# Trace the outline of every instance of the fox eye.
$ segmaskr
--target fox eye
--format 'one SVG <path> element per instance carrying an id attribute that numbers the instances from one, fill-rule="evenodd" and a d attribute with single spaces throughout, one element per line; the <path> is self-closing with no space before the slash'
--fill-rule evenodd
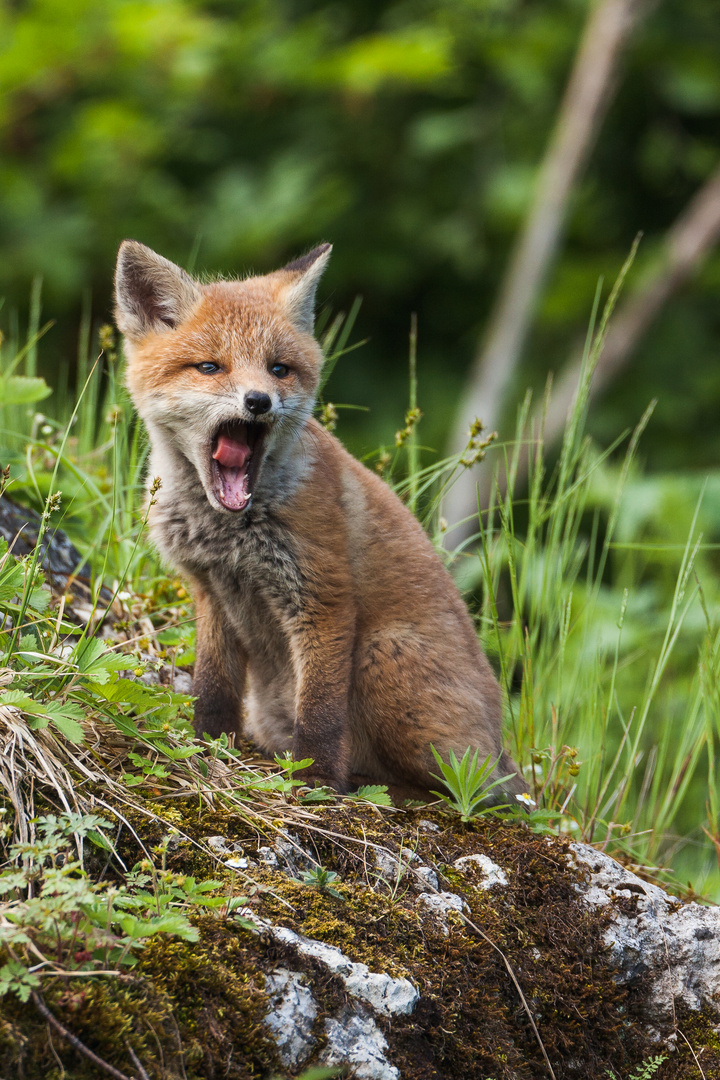
<path id="1" fill-rule="evenodd" d="M 276 377 L 280 379 L 286 378 L 290 371 L 289 367 L 287 365 L 280 363 L 274 363 L 270 369 L 271 373 Z"/>
<path id="2" fill-rule="evenodd" d="M 198 371 L 208 374 L 215 373 L 221 370 L 220 366 L 214 362 L 206 361 L 194 365 Z"/>

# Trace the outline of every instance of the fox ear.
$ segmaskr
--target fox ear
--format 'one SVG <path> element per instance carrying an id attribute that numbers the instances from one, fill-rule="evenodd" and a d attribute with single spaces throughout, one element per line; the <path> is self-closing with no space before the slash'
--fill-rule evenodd
<path id="1" fill-rule="evenodd" d="M 313 333 L 315 295 L 318 282 L 325 268 L 332 250 L 332 244 L 324 243 L 315 248 L 307 254 L 286 265 L 279 273 L 285 277 L 287 282 L 282 297 L 291 321 L 300 329 L 309 333 Z"/>
<path id="2" fill-rule="evenodd" d="M 118 328 L 131 339 L 139 340 L 152 331 L 159 332 L 175 327 L 188 315 L 201 296 L 198 286 L 184 270 L 137 241 L 125 240 L 119 248 L 115 279 L 116 305 L 115 311 Z"/>

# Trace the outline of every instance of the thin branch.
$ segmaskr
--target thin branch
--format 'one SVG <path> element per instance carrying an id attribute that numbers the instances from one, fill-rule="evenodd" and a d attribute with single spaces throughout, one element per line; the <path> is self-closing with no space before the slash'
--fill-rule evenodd
<path id="1" fill-rule="evenodd" d="M 471 928 L 499 954 L 518 994 L 524 1010 L 529 1020 L 534 1034 L 542 1053 L 552 1080 L 557 1080 L 540 1034 L 526 998 L 512 967 L 506 955 L 479 926 L 461 912 L 461 919 Z M 427 888 L 427 882 L 423 887 Z"/>
<path id="2" fill-rule="evenodd" d="M 138 1071 L 141 1080 L 149 1080 L 151 1079 L 139 1060 L 131 1044 L 126 1040 L 125 1045 L 134 1066 Z"/>
<path id="3" fill-rule="evenodd" d="M 666 234 L 661 255 L 652 274 L 624 304 L 619 306 L 616 316 L 611 320 L 603 348 L 594 371 L 589 393 L 590 401 L 600 394 L 630 360 L 640 340 L 670 300 L 685 284 L 720 240 L 720 168 L 718 168 L 695 195 Z M 536 410 L 530 424 L 530 430 L 541 432 L 544 445 L 552 445 L 561 435 L 573 406 L 580 380 L 582 359 L 576 355 L 556 382 L 545 410 L 544 431 L 540 410 Z M 514 486 L 522 485 L 527 476 L 528 456 L 522 454 Z M 480 497 L 484 506 L 490 490 L 491 477 L 485 474 L 480 481 Z M 506 479 L 504 475 L 498 478 L 501 490 L 505 489 Z"/>
<path id="4" fill-rule="evenodd" d="M 701 1066 L 698 1057 L 689 1041 L 683 1032 L 677 1027 L 677 1032 L 683 1039 L 689 1048 L 698 1069 L 703 1080 L 707 1080 L 706 1075 Z"/>
<path id="5" fill-rule="evenodd" d="M 615 75 L 620 55 L 643 8 L 648 8 L 647 0 L 604 0 L 592 5 L 550 140 L 540 167 L 533 202 L 516 243 L 481 345 L 471 369 L 451 440 L 451 449 L 458 450 L 465 444 L 470 423 L 479 415 L 489 430 L 497 428 L 508 388 L 512 382 L 533 318 L 540 292 L 555 258 L 569 210 L 571 194 L 595 144 L 604 117 L 615 90 Z M 475 508 L 475 475 L 468 469 L 449 492 L 444 509 L 450 524 L 460 522 Z"/>
<path id="6" fill-rule="evenodd" d="M 53 1028 L 82 1055 L 92 1062 L 100 1069 L 117 1080 L 134 1080 L 98 1056 L 91 1050 L 76 1036 L 61 1024 L 48 1007 L 40 994 L 32 991 L 31 996 L 33 1002 L 40 1013 Z"/>

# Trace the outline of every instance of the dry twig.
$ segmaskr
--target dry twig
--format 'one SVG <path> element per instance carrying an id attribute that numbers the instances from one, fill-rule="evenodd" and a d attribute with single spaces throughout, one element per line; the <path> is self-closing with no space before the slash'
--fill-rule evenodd
<path id="1" fill-rule="evenodd" d="M 35 1006 L 47 1022 L 76 1050 L 108 1075 L 118 1080 L 135 1080 L 105 1061 L 91 1050 L 76 1036 L 60 1023 L 48 1007 L 41 995 L 32 991 L 31 998 Z"/>

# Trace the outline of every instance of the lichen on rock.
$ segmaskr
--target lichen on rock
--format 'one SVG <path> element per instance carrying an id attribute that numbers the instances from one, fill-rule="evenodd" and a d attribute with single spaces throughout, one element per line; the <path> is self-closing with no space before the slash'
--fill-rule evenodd
<path id="1" fill-rule="evenodd" d="M 631 986 L 642 982 L 647 989 L 642 1012 L 649 1031 L 659 1040 L 676 1038 L 677 1011 L 714 1013 L 716 1025 L 720 1026 L 720 908 L 702 906 L 697 903 L 681 903 L 656 885 L 643 880 L 605 854 L 583 844 L 573 844 L 569 856 L 571 862 L 588 868 L 590 875 L 588 883 L 579 887 L 584 902 L 592 907 L 613 909 L 604 937 L 619 982 Z"/>
<path id="2" fill-rule="evenodd" d="M 317 1013 L 317 1007 L 305 975 L 280 967 L 265 978 L 265 991 L 268 996 L 270 1008 L 264 1019 L 276 1043 L 282 1063 L 289 1068 L 295 1068 L 306 1060 L 316 1044 L 313 1031 Z"/>

